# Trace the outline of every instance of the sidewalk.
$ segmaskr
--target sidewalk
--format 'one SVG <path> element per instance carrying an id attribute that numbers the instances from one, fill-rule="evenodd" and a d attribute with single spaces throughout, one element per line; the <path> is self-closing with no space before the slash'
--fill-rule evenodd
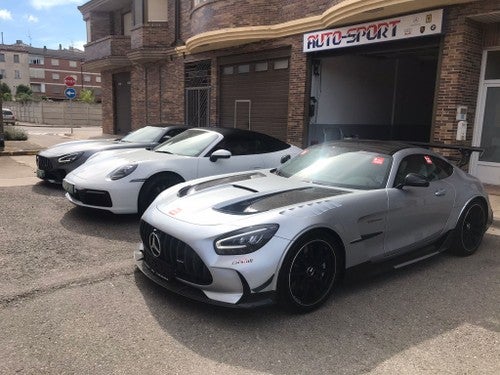
<path id="1" fill-rule="evenodd" d="M 73 128 L 56 126 L 45 125 L 26 123 L 20 123 L 15 126 L 24 131 L 28 134 L 28 141 L 5 141 L 5 146 L 4 151 L 0 151 L 0 156 L 12 156 L 35 155 L 40 151 L 59 143 L 77 140 L 104 138 L 114 138 L 117 136 L 102 134 L 102 127 L 77 127 Z"/>

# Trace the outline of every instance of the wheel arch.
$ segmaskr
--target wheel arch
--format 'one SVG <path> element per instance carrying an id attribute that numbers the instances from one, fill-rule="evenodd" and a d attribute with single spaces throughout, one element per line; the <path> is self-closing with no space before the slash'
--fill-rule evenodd
<path id="1" fill-rule="evenodd" d="M 476 201 L 482 205 L 484 209 L 488 220 L 489 211 L 488 213 L 488 208 L 489 206 L 487 200 L 484 196 L 475 196 L 473 197 L 472 197 L 464 204 L 456 218 L 453 228 L 457 228 L 456 227 L 460 219 L 469 205 Z"/>
<path id="2" fill-rule="evenodd" d="M 283 265 L 284 260 L 294 245 L 296 243 L 306 236 L 316 233 L 321 234 L 327 234 L 331 236 L 339 247 L 341 258 L 342 264 L 340 269 L 342 273 L 341 278 L 344 276 L 346 268 L 346 249 L 345 245 L 340 236 L 336 231 L 331 228 L 327 227 L 312 227 L 308 228 L 291 240 L 286 250 L 282 255 L 280 260 L 275 274 L 276 276 L 275 280 L 277 284 L 279 274 Z"/>
<path id="3" fill-rule="evenodd" d="M 137 197 L 137 205 L 139 208 L 139 202 L 141 198 L 141 196 L 146 188 L 148 182 L 155 178 L 162 176 L 166 177 L 170 176 L 179 180 L 179 183 L 187 181 L 181 176 L 181 175 L 175 172 L 171 171 L 161 171 L 153 174 L 146 178 L 142 184 Z"/>

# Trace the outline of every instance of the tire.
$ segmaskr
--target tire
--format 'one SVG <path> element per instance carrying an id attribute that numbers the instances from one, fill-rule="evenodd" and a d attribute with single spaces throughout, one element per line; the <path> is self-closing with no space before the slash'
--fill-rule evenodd
<path id="1" fill-rule="evenodd" d="M 286 256 L 280 271 L 278 281 L 278 300 L 281 305 L 291 312 L 305 313 L 316 309 L 326 301 L 333 290 L 340 276 L 343 265 L 343 260 L 338 242 L 329 233 L 313 232 L 302 237 L 294 244 Z"/>
<path id="2" fill-rule="evenodd" d="M 481 242 L 486 229 L 487 216 L 485 207 L 480 201 L 474 201 L 467 205 L 459 220 L 455 229 L 455 237 L 454 242 L 450 250 L 453 253 L 460 256 L 468 256 L 473 254 L 478 248 Z"/>
<path id="3" fill-rule="evenodd" d="M 174 185 L 184 181 L 180 176 L 173 174 L 167 174 L 158 174 L 151 177 L 145 182 L 139 194 L 138 201 L 138 212 L 141 216 L 149 206 L 160 193 L 170 187 Z"/>

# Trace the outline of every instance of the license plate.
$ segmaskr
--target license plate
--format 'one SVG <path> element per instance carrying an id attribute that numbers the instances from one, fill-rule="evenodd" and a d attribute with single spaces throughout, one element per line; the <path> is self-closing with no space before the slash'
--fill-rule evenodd
<path id="1" fill-rule="evenodd" d="M 36 173 L 37 177 L 42 179 L 45 178 L 45 171 L 40 169 L 37 169 Z"/>
<path id="2" fill-rule="evenodd" d="M 74 194 L 75 192 L 75 187 L 74 185 L 69 183 L 64 180 L 63 181 L 62 185 L 64 190 L 66 191 L 70 194 Z"/>

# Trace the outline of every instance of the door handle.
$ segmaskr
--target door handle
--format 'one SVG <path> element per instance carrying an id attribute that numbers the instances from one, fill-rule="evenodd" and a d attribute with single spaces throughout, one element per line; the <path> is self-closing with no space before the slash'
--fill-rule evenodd
<path id="1" fill-rule="evenodd" d="M 439 189 L 441 190 L 437 190 L 434 194 L 439 197 L 440 196 L 445 196 L 446 194 L 446 190 L 444 189 Z"/>

